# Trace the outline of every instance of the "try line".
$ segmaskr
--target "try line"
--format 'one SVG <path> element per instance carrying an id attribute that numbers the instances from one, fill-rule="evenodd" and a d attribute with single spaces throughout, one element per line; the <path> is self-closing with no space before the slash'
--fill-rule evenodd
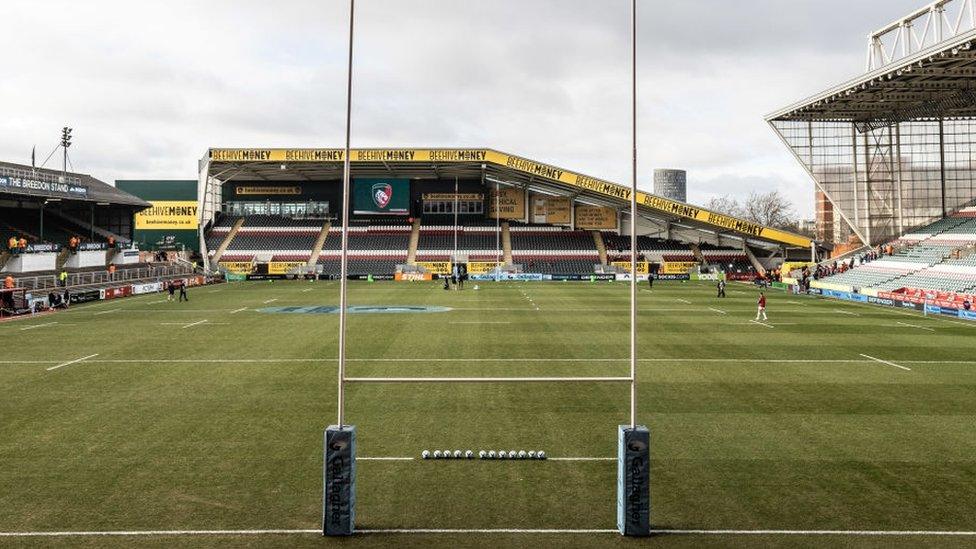
<path id="1" fill-rule="evenodd" d="M 976 531 L 912 530 L 837 530 L 713 529 L 651 529 L 651 535 L 714 536 L 827 536 L 892 537 L 976 537 Z M 91 537 L 182 536 L 263 536 L 286 535 L 322 535 L 322 529 L 259 529 L 215 530 L 153 530 L 77 531 L 0 532 L 0 537 Z M 503 528 L 467 528 L 463 529 L 441 528 L 402 528 L 398 529 L 369 529 L 355 530 L 358 535 L 383 534 L 569 534 L 619 534 L 616 529 L 552 528 L 525 529 Z"/>

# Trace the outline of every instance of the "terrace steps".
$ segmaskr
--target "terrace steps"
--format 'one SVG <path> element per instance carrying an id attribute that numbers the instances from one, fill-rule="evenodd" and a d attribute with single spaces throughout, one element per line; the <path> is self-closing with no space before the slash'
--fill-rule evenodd
<path id="1" fill-rule="evenodd" d="M 608 257 L 606 248 L 605 244 L 603 240 L 601 231 L 592 231 L 593 236 L 596 247 L 599 254 L 600 260 L 601 265 L 608 265 Z"/>
<path id="2" fill-rule="evenodd" d="M 413 222 L 409 244 L 407 258 L 407 265 L 414 265 L 416 262 L 416 258 L 420 240 L 420 229 L 422 222 L 421 218 L 416 218 Z"/>
<path id="3" fill-rule="evenodd" d="M 220 245 L 214 253 L 212 260 L 214 263 L 218 262 L 233 240 L 244 223 L 244 219 L 243 217 L 237 220 Z"/>
<path id="4" fill-rule="evenodd" d="M 331 227 L 331 222 L 327 219 L 323 224 L 323 225 L 319 235 L 311 250 L 311 253 L 306 265 L 308 270 L 313 270 L 321 254 Z"/>
<path id="5" fill-rule="evenodd" d="M 510 227 L 509 222 L 503 222 L 501 225 L 501 237 L 504 256 L 504 261 L 506 265 L 510 265 L 514 264 L 512 250 L 512 245 Z"/>

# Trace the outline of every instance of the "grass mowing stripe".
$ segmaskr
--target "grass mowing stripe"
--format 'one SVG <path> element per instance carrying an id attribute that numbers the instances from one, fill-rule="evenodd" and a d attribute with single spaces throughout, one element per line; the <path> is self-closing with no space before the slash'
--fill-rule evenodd
<path id="1" fill-rule="evenodd" d="M 848 530 L 724 529 L 651 529 L 651 535 L 700 536 L 820 536 L 841 537 L 846 536 L 869 537 L 976 537 L 976 531 L 956 530 Z M 322 529 L 244 529 L 240 530 L 159 530 L 73 531 L 0 532 L 0 537 L 113 537 L 162 536 L 260 536 L 322 534 Z M 618 529 L 555 528 L 395 528 L 391 529 L 357 529 L 356 534 L 411 534 L 415 535 L 434 534 L 619 534 Z"/>

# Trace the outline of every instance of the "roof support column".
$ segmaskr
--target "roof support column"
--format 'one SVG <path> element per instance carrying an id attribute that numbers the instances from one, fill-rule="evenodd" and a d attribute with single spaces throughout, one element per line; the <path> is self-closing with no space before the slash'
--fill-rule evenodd
<path id="1" fill-rule="evenodd" d="M 941 212 L 943 217 L 947 217 L 946 186 L 946 169 L 945 148 L 944 125 L 944 118 L 939 118 L 939 143 L 940 165 Z"/>

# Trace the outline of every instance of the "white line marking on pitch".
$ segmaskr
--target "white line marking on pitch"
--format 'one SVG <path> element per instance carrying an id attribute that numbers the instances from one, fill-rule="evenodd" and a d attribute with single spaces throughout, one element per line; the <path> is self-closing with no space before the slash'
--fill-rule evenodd
<path id="1" fill-rule="evenodd" d="M 976 537 L 976 531 L 927 531 L 923 530 L 909 531 L 881 530 L 737 530 L 651 529 L 650 534 L 657 535 L 748 536 L 846 536 L 869 537 Z M 261 529 L 239 530 L 143 530 L 121 531 L 66 531 L 0 532 L 0 537 L 104 537 L 115 536 L 120 537 L 133 536 L 204 536 L 321 535 L 321 528 L 314 529 Z M 358 534 L 457 534 L 464 533 L 487 534 L 618 534 L 618 529 L 530 529 L 526 528 L 516 529 L 507 528 L 463 529 L 404 528 L 400 529 L 356 529 Z"/>
<path id="2" fill-rule="evenodd" d="M 713 308 L 710 307 L 709 310 L 725 315 L 728 312 L 719 309 Z"/>
<path id="3" fill-rule="evenodd" d="M 614 457 L 551 457 L 546 460 L 553 461 L 615 461 L 618 459 Z"/>
<path id="4" fill-rule="evenodd" d="M 50 322 L 46 323 L 34 325 L 33 325 L 21 328 L 20 327 L 20 331 L 32 330 L 33 329 L 49 326 L 57 324 L 57 322 Z"/>
<path id="5" fill-rule="evenodd" d="M 313 290 L 313 288 L 302 289 L 302 293 L 305 293 L 309 292 Z"/>
<path id="6" fill-rule="evenodd" d="M 897 320 L 897 324 L 908 327 L 925 330 L 933 332 L 935 331 L 934 329 L 915 325 L 913 324 L 905 323 Z"/>
<path id="7" fill-rule="evenodd" d="M 230 312 L 230 314 L 233 314 L 247 310 L 247 307 L 243 307 L 238 309 L 237 309 Z"/>
<path id="8" fill-rule="evenodd" d="M 860 315 L 856 313 L 839 309 L 834 309 L 834 313 L 835 312 L 839 314 L 844 314 L 852 316 L 856 316 L 859 317 Z"/>
<path id="9" fill-rule="evenodd" d="M 692 302 L 684 299 L 678 298 L 677 301 L 687 304 L 692 304 Z"/>
<path id="10" fill-rule="evenodd" d="M 876 362 L 896 367 L 907 371 L 911 371 L 911 369 L 907 367 L 891 362 L 884 360 L 879 359 L 865 354 L 860 354 L 860 356 L 864 357 Z"/>
<path id="11" fill-rule="evenodd" d="M 200 325 L 208 322 L 208 320 L 203 320 L 188 324 L 187 324 L 182 327 L 184 329 L 191 327 Z"/>
<path id="12" fill-rule="evenodd" d="M 111 309 L 113 310 L 102 311 L 94 313 L 93 317 L 94 316 L 97 316 L 112 313 L 117 312 L 121 309 Z"/>
<path id="13" fill-rule="evenodd" d="M 450 324 L 471 324 L 475 325 L 482 324 L 512 324 L 508 321 L 455 321 Z"/>
<path id="14" fill-rule="evenodd" d="M 158 300 L 156 301 L 148 302 L 147 305 L 160 304 L 165 302 L 168 300 Z"/>
<path id="15" fill-rule="evenodd" d="M 748 322 L 755 324 L 763 326 L 769 328 L 775 328 L 775 326 L 762 322 L 760 322 L 755 320 L 751 320 Z"/>
<path id="16" fill-rule="evenodd" d="M 806 306 L 806 304 L 801 302 L 789 300 L 790 301 L 786 301 L 786 303 L 797 305 Z"/>
<path id="17" fill-rule="evenodd" d="M 96 353 L 85 357 L 70 361 L 66 362 L 48 368 L 45 370 L 50 371 L 55 370 L 63 367 L 82 362 L 91 358 L 99 356 L 100 354 Z"/>
<path id="18" fill-rule="evenodd" d="M 275 302 L 279 299 L 276 298 L 272 298 L 274 299 L 270 299 L 263 302 L 265 304 L 267 304 Z"/>
<path id="19" fill-rule="evenodd" d="M 356 457 L 356 461 L 411 461 L 416 458 L 410 457 Z"/>

